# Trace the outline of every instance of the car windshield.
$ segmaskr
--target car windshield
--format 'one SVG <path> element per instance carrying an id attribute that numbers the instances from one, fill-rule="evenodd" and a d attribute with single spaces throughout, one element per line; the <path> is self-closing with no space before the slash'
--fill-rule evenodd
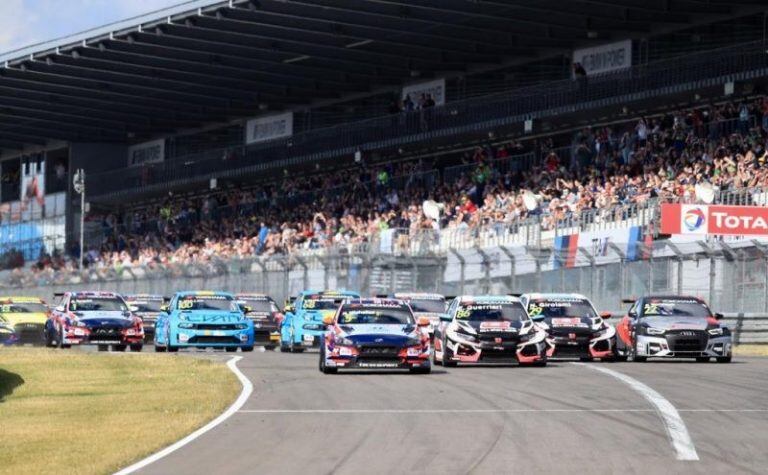
<path id="1" fill-rule="evenodd" d="M 47 308 L 44 304 L 40 303 L 0 303 L 0 313 L 47 313 Z"/>
<path id="2" fill-rule="evenodd" d="M 541 299 L 531 300 L 528 305 L 528 313 L 533 318 L 539 317 L 548 318 L 595 318 L 597 315 L 594 309 L 588 300 L 575 298 L 573 299 Z"/>
<path id="3" fill-rule="evenodd" d="M 160 312 L 163 305 L 163 300 L 136 300 L 132 301 L 128 301 L 129 305 L 137 307 L 137 312 L 145 312 L 149 313 L 153 312 L 156 313 Z"/>
<path id="4" fill-rule="evenodd" d="M 244 306 L 250 307 L 251 312 L 266 313 L 270 313 L 279 311 L 275 304 L 271 301 L 266 299 L 240 299 L 239 303 Z"/>
<path id="5" fill-rule="evenodd" d="M 203 296 L 187 295 L 178 299 L 177 308 L 180 310 L 192 311 L 203 310 L 231 311 L 238 311 L 238 309 L 234 299 L 228 296 L 217 295 Z"/>
<path id="6" fill-rule="evenodd" d="M 486 303 L 481 303 L 461 304 L 458 308 L 456 314 L 456 318 L 463 321 L 474 322 L 497 321 L 516 322 L 528 319 L 527 315 L 522 304 L 518 302 L 490 302 Z"/>
<path id="7" fill-rule="evenodd" d="M 704 303 L 694 300 L 647 300 L 643 306 L 643 316 L 654 317 L 690 317 L 703 318 L 710 317 L 711 313 L 709 309 Z"/>
<path id="8" fill-rule="evenodd" d="M 410 311 L 402 306 L 394 307 L 364 306 L 345 306 L 341 311 L 338 320 L 339 324 L 389 324 L 400 325 L 413 324 L 414 320 Z"/>
<path id="9" fill-rule="evenodd" d="M 336 310 L 343 300 L 343 298 L 333 297 L 316 297 L 308 297 L 303 300 L 302 305 L 302 309 L 307 310 Z"/>
<path id="10" fill-rule="evenodd" d="M 128 308 L 122 299 L 115 297 L 94 297 L 82 298 L 78 297 L 76 298 L 71 298 L 69 302 L 69 310 L 72 311 L 82 312 L 95 311 L 119 311 L 124 312 L 128 311 Z"/>
<path id="11" fill-rule="evenodd" d="M 436 313 L 445 313 L 445 299 L 410 299 L 409 303 L 413 312 Z"/>

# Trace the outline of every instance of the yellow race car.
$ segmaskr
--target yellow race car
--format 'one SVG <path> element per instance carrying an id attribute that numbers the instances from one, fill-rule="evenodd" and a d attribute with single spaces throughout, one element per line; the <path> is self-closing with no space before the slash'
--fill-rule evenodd
<path id="1" fill-rule="evenodd" d="M 42 299 L 34 297 L 0 297 L 0 325 L 15 332 L 15 343 L 19 343 L 44 344 L 44 330 L 49 314 L 49 310 L 46 304 Z"/>

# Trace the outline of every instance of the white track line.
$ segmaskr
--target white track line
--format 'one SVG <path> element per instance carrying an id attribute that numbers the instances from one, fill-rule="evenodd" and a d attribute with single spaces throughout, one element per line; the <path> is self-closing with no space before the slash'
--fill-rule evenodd
<path id="1" fill-rule="evenodd" d="M 655 390 L 643 383 L 620 372 L 596 365 L 586 365 L 582 363 L 573 363 L 608 375 L 624 383 L 639 393 L 648 401 L 656 407 L 656 411 L 662 419 L 665 429 L 679 460 L 692 461 L 698 461 L 699 458 L 692 440 L 685 424 L 676 408 L 665 398 Z"/>
<path id="2" fill-rule="evenodd" d="M 115 475 L 125 475 L 133 473 L 157 461 L 183 447 L 216 427 L 240 410 L 250 396 L 253 390 L 253 385 L 238 368 L 236 364 L 243 357 L 235 356 L 230 359 L 227 363 L 227 367 L 237 376 L 242 385 L 242 391 L 238 397 L 229 408 L 209 423 L 182 439 L 134 464 L 115 473 Z"/>
<path id="3" fill-rule="evenodd" d="M 340 409 L 336 410 L 328 409 L 271 409 L 253 410 L 243 409 L 238 413 L 251 414 L 447 414 L 508 413 L 512 414 L 517 413 L 656 413 L 658 409 L 567 409 L 562 409 Z M 716 413 L 768 413 L 768 409 L 681 409 L 677 412 Z"/>

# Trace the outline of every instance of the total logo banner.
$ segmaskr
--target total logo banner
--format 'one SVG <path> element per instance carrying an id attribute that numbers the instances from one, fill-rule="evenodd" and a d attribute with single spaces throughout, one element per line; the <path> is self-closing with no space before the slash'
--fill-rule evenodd
<path id="1" fill-rule="evenodd" d="M 768 235 L 768 207 L 751 206 L 698 205 L 676 204 L 661 204 L 661 234 L 713 235 Z"/>

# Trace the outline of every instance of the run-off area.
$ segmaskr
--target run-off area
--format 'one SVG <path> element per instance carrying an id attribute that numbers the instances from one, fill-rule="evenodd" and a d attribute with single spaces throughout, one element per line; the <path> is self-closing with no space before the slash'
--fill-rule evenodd
<path id="1" fill-rule="evenodd" d="M 569 362 L 551 362 L 547 368 L 483 367 L 436 368 L 432 375 L 413 375 L 405 373 L 347 373 L 324 375 L 317 371 L 317 354 L 283 355 L 269 352 L 247 355 L 237 366 L 253 384 L 254 392 L 238 412 L 205 435 L 146 468 L 142 473 L 245 473 L 385 473 L 415 471 L 426 473 L 665 473 L 762 473 L 768 464 L 768 359 L 745 358 L 728 365 L 675 362 L 573 364 Z M 684 426 L 690 447 L 680 437 L 670 406 Z M 633 381 L 656 393 L 653 398 L 627 381 Z"/>

